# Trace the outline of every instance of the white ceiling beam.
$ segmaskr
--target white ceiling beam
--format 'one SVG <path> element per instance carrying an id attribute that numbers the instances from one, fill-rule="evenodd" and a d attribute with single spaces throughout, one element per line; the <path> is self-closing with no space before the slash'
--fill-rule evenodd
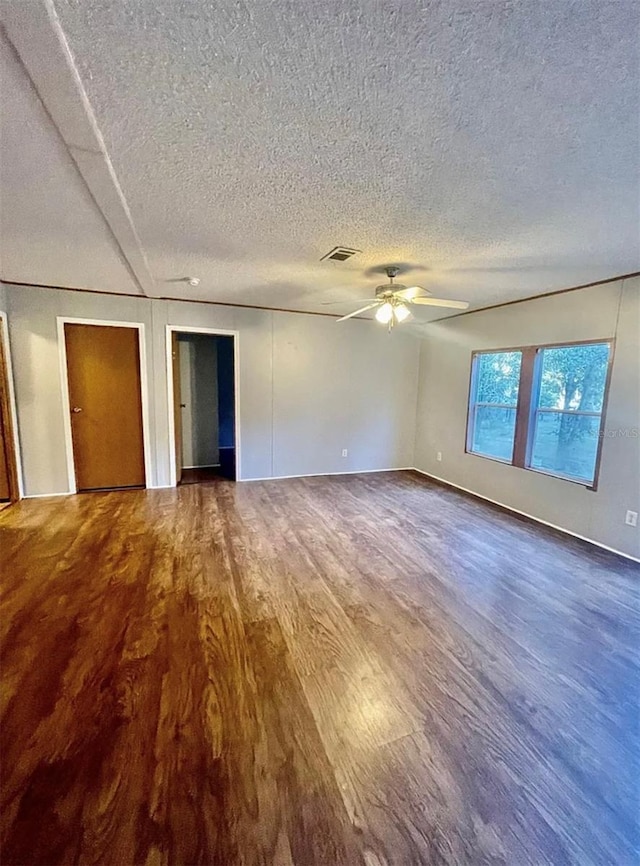
<path id="1" fill-rule="evenodd" d="M 114 237 L 123 258 L 142 294 L 149 296 L 157 294 L 154 281 L 125 197 L 119 183 L 97 122 L 52 0 L 4 0 L 2 7 L 2 21 L 4 28 L 52 121 L 56 127 L 91 195 Z"/>

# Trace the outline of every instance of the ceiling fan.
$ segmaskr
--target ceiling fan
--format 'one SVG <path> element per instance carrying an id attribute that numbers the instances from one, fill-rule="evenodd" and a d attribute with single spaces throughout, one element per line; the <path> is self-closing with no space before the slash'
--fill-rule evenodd
<path id="1" fill-rule="evenodd" d="M 340 322 L 345 321 L 373 308 L 377 308 L 375 315 L 377 321 L 388 326 L 390 332 L 394 324 L 403 322 L 410 316 L 411 312 L 408 305 L 428 305 L 465 310 L 470 305 L 464 301 L 442 299 L 430 297 L 430 292 L 419 286 L 407 286 L 393 282 L 399 272 L 399 267 L 386 267 L 386 273 L 389 279 L 389 283 L 378 286 L 375 291 L 375 298 L 363 299 L 369 301 L 366 305 L 336 320 Z"/>

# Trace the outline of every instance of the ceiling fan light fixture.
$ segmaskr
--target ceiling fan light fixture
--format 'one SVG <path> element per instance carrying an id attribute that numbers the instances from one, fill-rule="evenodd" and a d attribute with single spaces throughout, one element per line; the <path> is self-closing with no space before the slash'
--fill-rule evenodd
<path id="1" fill-rule="evenodd" d="M 410 319 L 414 305 L 428 305 L 456 309 L 468 309 L 469 303 L 465 301 L 451 300 L 431 297 L 431 291 L 419 286 L 407 286 L 393 282 L 399 272 L 399 268 L 395 266 L 390 266 L 385 268 L 390 283 L 377 286 L 375 290 L 375 296 L 367 299 L 368 303 L 359 309 L 338 318 L 336 322 L 343 322 L 375 308 L 375 318 L 380 324 L 387 325 L 390 333 L 396 324 L 400 324 Z"/>
<path id="2" fill-rule="evenodd" d="M 392 304 L 388 302 L 386 302 L 380 306 L 376 312 L 375 317 L 377 321 L 383 324 L 388 324 L 391 320 L 393 316 L 394 312 Z"/>

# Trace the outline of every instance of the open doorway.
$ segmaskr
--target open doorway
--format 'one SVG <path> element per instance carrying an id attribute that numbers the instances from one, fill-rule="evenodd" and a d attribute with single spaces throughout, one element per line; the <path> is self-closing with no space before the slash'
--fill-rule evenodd
<path id="1" fill-rule="evenodd" d="M 236 429 L 235 339 L 233 335 L 175 330 L 171 329 L 172 386 L 174 430 L 175 484 L 200 483 L 222 479 L 237 480 Z"/>

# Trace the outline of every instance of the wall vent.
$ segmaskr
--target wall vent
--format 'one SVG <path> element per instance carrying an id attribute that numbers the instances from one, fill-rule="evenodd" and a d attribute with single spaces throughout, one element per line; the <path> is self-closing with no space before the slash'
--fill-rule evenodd
<path id="1" fill-rule="evenodd" d="M 330 252 L 323 256 L 319 261 L 331 260 L 343 262 L 361 251 L 356 249 L 338 246 L 333 248 Z"/>

